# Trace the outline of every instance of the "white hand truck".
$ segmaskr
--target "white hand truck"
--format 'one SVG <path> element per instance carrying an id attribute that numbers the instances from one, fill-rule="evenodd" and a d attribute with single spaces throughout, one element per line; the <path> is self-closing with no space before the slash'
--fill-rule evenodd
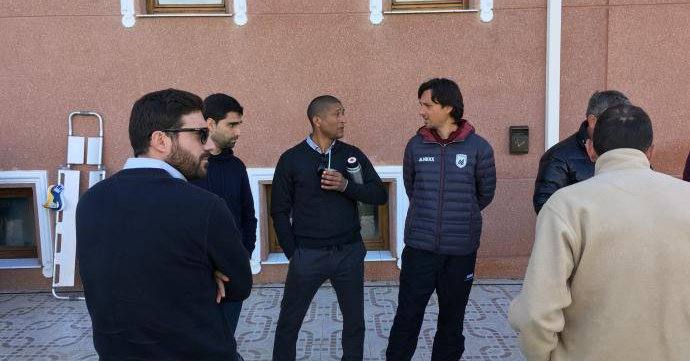
<path id="1" fill-rule="evenodd" d="M 58 299 L 81 300 L 85 298 L 72 295 L 67 296 L 59 295 L 57 291 L 60 287 L 75 287 L 76 251 L 76 209 L 79 198 L 80 182 L 80 170 L 72 169 L 72 165 L 81 165 L 85 164 L 97 168 L 89 170 L 88 183 L 89 188 L 105 178 L 106 174 L 102 162 L 103 134 L 103 118 L 99 113 L 92 111 L 75 111 L 68 114 L 68 134 L 67 161 L 65 165 L 58 170 L 58 178 L 57 183 L 63 185 L 62 197 L 63 205 L 62 209 L 55 212 L 54 250 L 53 268 L 52 291 L 53 296 Z M 84 137 L 74 135 L 73 128 L 73 121 L 75 116 L 82 116 L 95 117 L 98 121 L 99 131 L 97 136 Z M 85 158 L 85 143 L 86 145 L 86 161 Z"/>

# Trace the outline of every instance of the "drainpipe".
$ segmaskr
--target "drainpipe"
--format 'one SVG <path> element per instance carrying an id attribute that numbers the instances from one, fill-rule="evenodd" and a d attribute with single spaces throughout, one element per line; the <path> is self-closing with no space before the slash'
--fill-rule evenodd
<path id="1" fill-rule="evenodd" d="M 561 22 L 562 0 L 547 0 L 547 30 L 546 75 L 545 132 L 545 150 L 559 142 L 560 90 Z"/>

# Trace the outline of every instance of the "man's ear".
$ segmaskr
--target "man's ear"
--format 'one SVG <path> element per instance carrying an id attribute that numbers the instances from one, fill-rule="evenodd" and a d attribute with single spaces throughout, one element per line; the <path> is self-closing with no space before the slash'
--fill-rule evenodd
<path id="1" fill-rule="evenodd" d="M 442 108 L 445 113 L 450 116 L 452 113 L 454 109 L 454 107 L 449 105 L 445 105 L 447 106 L 443 106 Z"/>
<path id="2" fill-rule="evenodd" d="M 593 141 L 591 139 L 587 139 L 585 143 L 586 150 L 589 157 L 592 162 L 596 162 L 598 155 L 595 150 L 593 145 Z"/>
<path id="3" fill-rule="evenodd" d="M 647 150 L 645 153 L 646 156 L 651 163 L 654 154 L 654 150 L 655 148 L 653 143 Z"/>
<path id="4" fill-rule="evenodd" d="M 322 120 L 319 115 L 315 115 L 313 118 L 312 122 L 313 128 L 320 128 L 320 124 Z"/>
<path id="5" fill-rule="evenodd" d="M 166 155 L 168 154 L 172 146 L 172 142 L 171 138 L 166 135 L 164 131 L 154 131 L 150 138 L 150 149 L 148 153 L 155 152 L 155 154 Z"/>
<path id="6" fill-rule="evenodd" d="M 207 126 L 209 129 L 209 131 L 213 132 L 215 131 L 217 126 L 216 121 L 211 118 L 209 118 L 206 120 Z"/>
<path id="7" fill-rule="evenodd" d="M 594 129 L 594 127 L 596 124 L 597 119 L 594 115 L 590 114 L 586 117 L 586 120 L 590 129 Z"/>

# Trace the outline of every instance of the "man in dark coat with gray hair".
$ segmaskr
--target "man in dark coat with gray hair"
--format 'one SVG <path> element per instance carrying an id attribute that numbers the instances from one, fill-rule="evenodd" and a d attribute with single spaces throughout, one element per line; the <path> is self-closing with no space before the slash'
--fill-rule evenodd
<path id="1" fill-rule="evenodd" d="M 461 332 L 465 311 L 474 277 L 475 260 L 481 234 L 482 222 L 481 210 L 490 204 L 494 196 L 496 179 L 493 149 L 487 141 L 475 133 L 474 127 L 462 118 L 464 107 L 459 87 L 453 80 L 436 78 L 424 83 L 418 88 L 419 112 L 425 124 L 408 143 L 405 151 L 403 165 L 404 185 L 410 202 L 404 236 L 406 246 L 403 250 L 397 313 L 390 333 L 386 354 L 387 360 L 410 360 L 414 354 L 426 306 L 432 293 L 436 290 L 439 306 L 438 323 L 431 360 L 459 360 L 464 350 L 464 337 Z"/>
<path id="2" fill-rule="evenodd" d="M 585 142 L 592 137 L 594 126 L 598 117 L 609 107 L 624 104 L 630 104 L 628 99 L 623 93 L 614 90 L 596 91 L 590 98 L 586 112 L 586 118 L 582 123 L 578 131 L 574 134 L 550 148 L 541 158 L 533 196 L 533 204 L 536 213 L 538 213 L 549 197 L 559 189 L 590 178 L 594 175 L 594 164 L 587 155 L 585 147 Z"/>

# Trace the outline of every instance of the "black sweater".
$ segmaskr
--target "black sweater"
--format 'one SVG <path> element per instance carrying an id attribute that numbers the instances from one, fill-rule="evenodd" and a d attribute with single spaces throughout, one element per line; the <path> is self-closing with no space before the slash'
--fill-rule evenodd
<path id="1" fill-rule="evenodd" d="M 235 219 L 235 223 L 242 233 L 242 241 L 250 256 L 255 247 L 256 239 L 257 220 L 255 216 L 255 211 L 246 168 L 244 164 L 238 157 L 234 156 L 232 149 L 225 149 L 220 154 L 210 157 L 209 160 L 206 177 L 191 182 L 221 197 L 226 203 Z"/>
<path id="2" fill-rule="evenodd" d="M 357 184 L 351 178 L 344 192 L 321 190 L 321 178 L 317 172 L 323 156 L 303 141 L 282 154 L 276 168 L 272 185 L 271 212 L 278 240 L 286 256 L 290 258 L 298 245 L 307 248 L 314 248 L 353 242 L 361 238 L 359 216 L 357 208 L 357 201 L 377 205 L 384 204 L 387 200 L 387 194 L 380 178 L 367 158 L 357 147 L 338 141 L 332 146 L 331 167 L 347 177 L 345 166 L 347 158 L 354 156 L 362 166 L 363 184 Z"/>
<path id="3" fill-rule="evenodd" d="M 233 356 L 233 339 L 221 308 L 215 301 L 217 287 L 213 275 L 214 270 L 219 270 L 230 277 L 226 292 L 231 300 L 243 300 L 249 296 L 252 282 L 248 256 L 228 209 L 223 200 L 207 191 L 172 177 L 165 170 L 150 168 L 123 170 L 92 187 L 79 201 L 76 213 L 77 253 L 87 306 L 92 320 L 94 344 L 101 360 L 230 360 Z"/>

